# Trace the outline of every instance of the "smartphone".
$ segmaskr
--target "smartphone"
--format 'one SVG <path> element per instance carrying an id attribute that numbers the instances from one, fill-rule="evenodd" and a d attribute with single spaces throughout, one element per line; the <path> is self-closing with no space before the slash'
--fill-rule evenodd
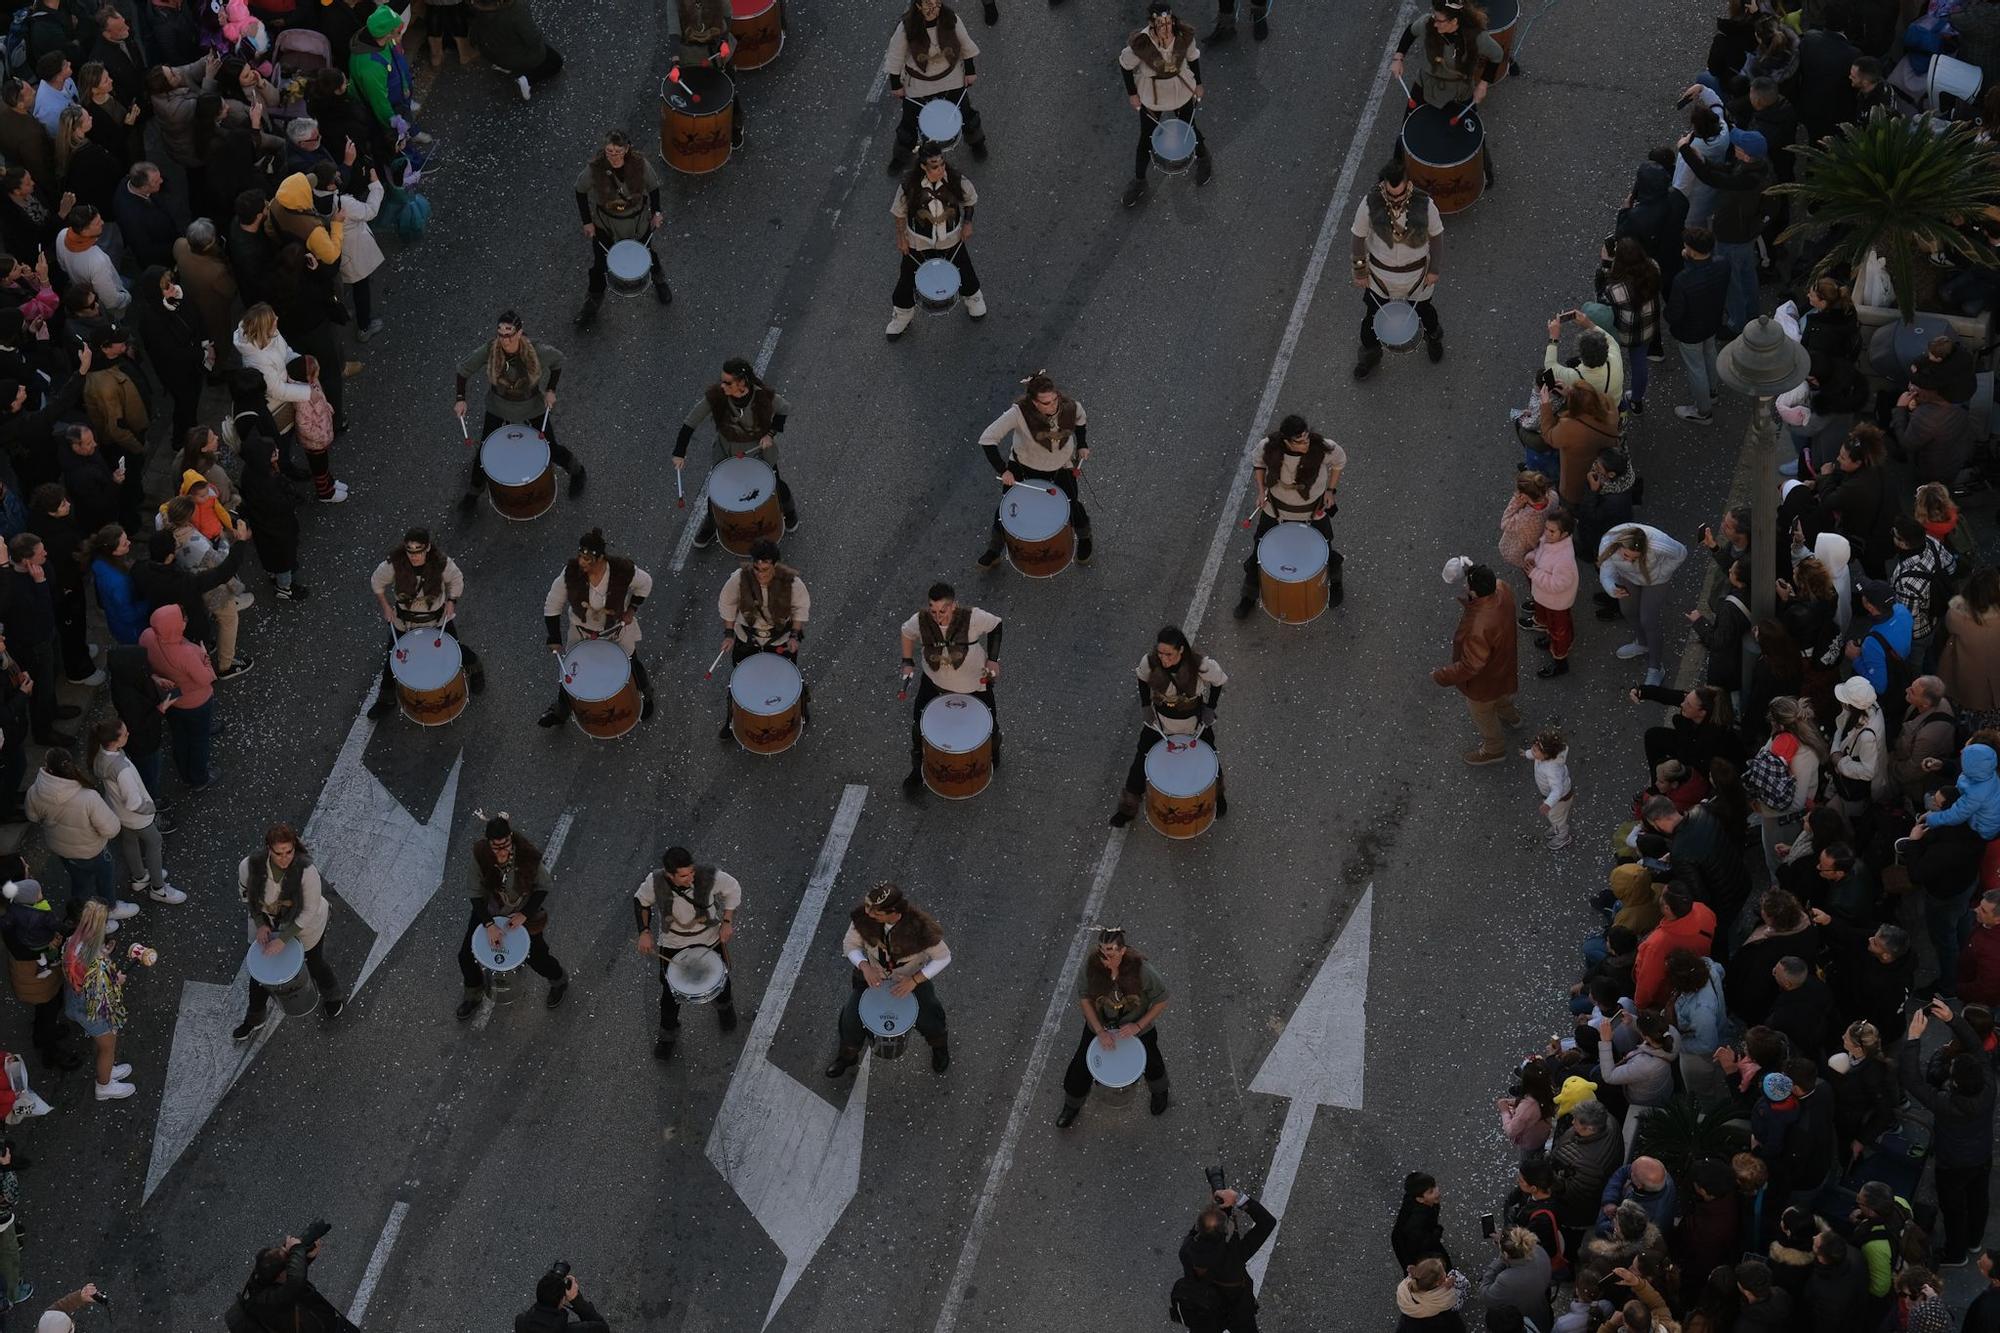
<path id="1" fill-rule="evenodd" d="M 1488 1213 L 1482 1215 L 1480 1219 L 1481 1235 L 1485 1238 L 1490 1239 L 1494 1237 L 1496 1229 L 1496 1220 L 1494 1214 Z"/>
<path id="2" fill-rule="evenodd" d="M 1561 319 L 1571 322 L 1577 321 L 1580 317 L 1581 313 L 1579 309 L 1573 308 L 1562 312 Z"/>

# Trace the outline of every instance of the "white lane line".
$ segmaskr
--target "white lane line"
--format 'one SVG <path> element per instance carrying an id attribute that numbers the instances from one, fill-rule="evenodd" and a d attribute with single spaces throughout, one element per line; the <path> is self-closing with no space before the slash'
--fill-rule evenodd
<path id="1" fill-rule="evenodd" d="M 410 1206 L 408 1202 L 398 1201 L 392 1206 L 382 1232 L 370 1256 L 347 1316 L 349 1323 L 359 1326 L 383 1274 L 388 1260 Z"/>
<path id="2" fill-rule="evenodd" d="M 576 814 L 575 810 L 566 810 L 557 819 L 551 830 L 543 856 L 544 866 L 553 873 L 558 858 L 570 833 Z M 490 1023 L 496 1007 L 489 996 L 481 1005 L 468 1024 L 472 1031 L 483 1031 Z"/>
<path id="3" fill-rule="evenodd" d="M 1246 440 L 1243 456 L 1219 516 L 1215 532 L 1182 627 L 1187 634 L 1195 634 L 1206 611 L 1230 540 L 1234 534 L 1251 479 L 1250 464 L 1264 433 L 1270 428 L 1303 331 L 1303 326 L 1336 239 L 1346 234 L 1348 201 L 1362 158 L 1372 151 L 1367 145 L 1385 102 L 1389 59 L 1416 10 L 1408 3 L 1398 11 L 1329 204 Z"/>
<path id="4" fill-rule="evenodd" d="M 773 1043 L 815 931 L 856 830 L 869 789 L 866 784 L 848 784 L 844 791 L 762 1000 L 758 1003 L 758 1014 L 737 1066 L 765 1059 Z"/>
<path id="5" fill-rule="evenodd" d="M 683 527 L 671 560 L 670 570 L 677 574 L 682 572 L 693 548 L 694 536 L 706 511 L 706 479 L 698 492 L 688 495 L 688 506 L 683 518 Z M 753 367 L 759 378 L 765 375 L 773 357 L 782 331 L 781 326 L 774 324 L 769 327 L 753 363 Z"/>
<path id="6" fill-rule="evenodd" d="M 864 102 L 865 107 L 872 106 L 881 98 L 887 86 L 888 74 L 886 70 L 878 69 L 869 89 Z"/>
<path id="7" fill-rule="evenodd" d="M 1089 928 L 1097 919 L 1123 850 L 1127 830 L 1119 829 L 1109 835 L 1082 909 L 1079 924 L 1022 1075 L 1012 1107 L 976 1200 L 967 1234 L 948 1285 L 935 1328 L 936 1333 L 948 1333 L 955 1328 L 974 1272 L 986 1229 L 990 1225 L 1004 1179 L 1013 1164 L 1016 1149 L 1043 1071 L 1064 1020 L 1076 1012 L 1071 983 L 1082 965 L 1091 934 Z"/>

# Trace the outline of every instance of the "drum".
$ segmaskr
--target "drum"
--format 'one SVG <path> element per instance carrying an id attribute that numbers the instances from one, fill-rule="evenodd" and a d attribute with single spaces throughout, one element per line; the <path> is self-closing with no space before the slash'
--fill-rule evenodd
<path id="1" fill-rule="evenodd" d="M 1137 1037 L 1118 1037 L 1113 1049 L 1107 1050 L 1094 1037 L 1086 1051 L 1086 1064 L 1096 1083 L 1108 1089 L 1125 1089 L 1136 1083 L 1144 1072 L 1146 1056 L 1143 1044 Z"/>
<path id="2" fill-rule="evenodd" d="M 1305 522 L 1281 523 L 1267 531 L 1257 547 L 1261 605 L 1271 617 L 1285 624 L 1306 624 L 1327 610 L 1329 549 L 1325 539 Z"/>
<path id="3" fill-rule="evenodd" d="M 925 785 L 938 796 L 954 800 L 968 799 L 982 792 L 991 781 L 993 714 L 981 700 L 967 694 L 944 694 L 928 703 L 921 716 L 919 726 L 923 750 L 921 769 Z"/>
<path id="4" fill-rule="evenodd" d="M 734 666 L 729 683 L 732 732 L 743 748 L 757 754 L 778 754 L 792 747 L 802 732 L 803 683 L 798 667 L 788 657 L 761 651 Z"/>
<path id="5" fill-rule="evenodd" d="M 676 68 L 677 78 L 671 75 L 663 82 L 661 114 L 662 155 L 670 167 L 685 174 L 705 174 L 719 169 L 729 160 L 734 122 L 734 88 L 726 74 L 711 67 Z"/>
<path id="6" fill-rule="evenodd" d="M 774 60 L 782 49 L 785 38 L 786 17 L 783 0 L 732 0 L 729 29 L 736 42 L 732 63 L 737 69 L 748 70 L 760 68 Z"/>
<path id="7" fill-rule="evenodd" d="M 920 307 L 930 313 L 947 313 L 958 304 L 961 281 L 960 273 L 953 261 L 938 255 L 919 263 L 915 276 L 915 291 Z"/>
<path id="8" fill-rule="evenodd" d="M 728 968 L 718 950 L 703 946 L 693 946 L 678 951 L 666 964 L 665 972 L 668 989 L 679 1002 L 685 1004 L 707 1004 L 721 994 L 728 982 Z"/>
<path id="9" fill-rule="evenodd" d="M 1393 352 L 1406 352 L 1416 345 L 1420 332 L 1420 321 L 1414 305 L 1406 301 L 1387 301 L 1378 308 L 1372 320 L 1373 331 L 1383 346 Z"/>
<path id="10" fill-rule="evenodd" d="M 320 997 L 310 973 L 304 966 L 304 948 L 296 938 L 285 940 L 279 953 L 269 955 L 253 940 L 249 945 L 245 966 L 250 977 L 277 998 L 281 1010 L 288 1016 L 302 1016 L 311 1012 L 318 1005 Z"/>
<path id="11" fill-rule="evenodd" d="M 491 924 L 500 928 L 502 934 L 501 943 L 497 949 L 489 942 L 486 923 L 477 923 L 470 929 L 469 942 L 474 958 L 486 973 L 499 974 L 513 971 L 525 961 L 530 950 L 531 936 L 525 925 L 509 926 L 505 917 L 495 917 Z"/>
<path id="12" fill-rule="evenodd" d="M 958 104 L 947 96 L 937 96 L 924 103 L 918 115 L 918 129 L 921 140 L 934 144 L 939 151 L 947 151 L 957 145 L 961 137 L 963 126 L 963 113 Z"/>
<path id="13" fill-rule="evenodd" d="M 606 275 L 608 288 L 613 293 L 624 296 L 636 296 L 646 293 L 651 283 L 651 254 L 644 242 L 634 239 L 624 239 L 610 246 L 606 259 Z"/>
<path id="14" fill-rule="evenodd" d="M 1411 113 L 1403 126 L 1401 139 L 1408 176 L 1431 197 L 1441 214 L 1454 214 L 1469 207 L 1479 198 L 1484 186 L 1484 134 L 1477 110 L 1469 112 L 1455 125 L 1449 123 L 1453 113 L 1424 103 Z"/>
<path id="15" fill-rule="evenodd" d="M 1071 565 L 1075 538 L 1070 523 L 1070 501 L 1065 494 L 1044 480 L 1015 483 L 1004 492 L 997 513 L 1011 563 L 1021 573 L 1032 578 L 1051 578 Z"/>
<path id="16" fill-rule="evenodd" d="M 423 726 L 445 725 L 459 716 L 467 703 L 467 686 L 462 664 L 462 650 L 456 638 L 439 628 L 417 628 L 399 635 L 389 661 L 403 714 L 411 720 Z"/>
<path id="17" fill-rule="evenodd" d="M 1215 796 L 1220 774 L 1218 757 L 1212 747 L 1197 737 L 1164 737 L 1151 748 L 1145 763 L 1147 817 L 1154 828 L 1169 838 L 1189 839 L 1205 832 L 1217 814 Z"/>
<path id="18" fill-rule="evenodd" d="M 1196 140 L 1193 124 L 1170 114 L 1161 118 L 1150 134 L 1150 149 L 1152 160 L 1163 172 L 1171 175 L 1184 173 L 1195 160 Z"/>
<path id="19" fill-rule="evenodd" d="M 583 732 L 597 739 L 614 739 L 632 730 L 639 720 L 640 700 L 627 655 L 612 638 L 580 639 L 562 657 L 562 687 L 570 701 L 573 718 Z"/>
<path id="20" fill-rule="evenodd" d="M 557 492 L 551 451 L 547 441 L 534 426 L 526 424 L 505 425 L 488 436 L 481 445 L 480 462 L 493 508 L 504 517 L 516 522 L 537 519 L 552 507 Z"/>
<path id="21" fill-rule="evenodd" d="M 735 555 L 746 558 L 754 542 L 765 538 L 776 539 L 782 535 L 783 523 L 775 470 L 767 463 L 755 457 L 729 457 L 715 464 L 707 484 L 708 506 L 722 548 Z"/>
<path id="22" fill-rule="evenodd" d="M 1487 16 L 1487 34 L 1493 37 L 1502 50 L 1503 58 L 1489 83 L 1496 85 L 1506 77 L 1512 64 L 1512 52 L 1520 31 L 1519 19 L 1520 11 L 1519 0 L 1486 0 L 1484 6 Z"/>
<path id="23" fill-rule="evenodd" d="M 903 1053 L 909 1032 L 914 1026 L 918 1011 L 918 1003 L 913 993 L 898 998 L 892 994 L 892 982 L 886 982 L 866 989 L 859 996 L 858 1009 L 862 1023 L 873 1036 L 873 1045 L 877 1057 L 885 1060 L 897 1058 Z"/>

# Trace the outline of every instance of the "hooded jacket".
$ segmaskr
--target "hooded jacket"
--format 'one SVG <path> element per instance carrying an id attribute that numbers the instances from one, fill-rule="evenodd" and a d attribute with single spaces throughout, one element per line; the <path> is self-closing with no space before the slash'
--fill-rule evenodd
<path id="1" fill-rule="evenodd" d="M 1665 321 L 1669 335 L 1678 343 L 1697 344 L 1719 336 L 1724 327 L 1729 286 L 1729 269 L 1711 257 L 1685 263 L 1669 286 L 1665 310 Z"/>
<path id="2" fill-rule="evenodd" d="M 1931 827 L 1967 824 L 1984 840 L 2000 836 L 2000 777 L 1996 777 L 1996 753 L 1990 746 L 1973 742 L 1961 752 L 1957 797 L 1946 809 L 1929 813 L 1924 820 Z"/>
<path id="3" fill-rule="evenodd" d="M 1931 1154 L 1938 1168 L 1989 1167 L 1993 1159 L 1995 1074 L 1989 1065 L 1976 1094 L 1934 1088 L 1924 1076 L 1920 1043 L 1914 1039 L 1903 1042 L 1898 1057 L 1903 1089 L 1932 1112 L 1934 1120 Z M 1978 1037 L 1961 1016 L 1954 1016 L 1950 1026 L 1962 1049 L 1974 1051 L 1981 1049 Z"/>
<path id="4" fill-rule="evenodd" d="M 1638 167 L 1631 192 L 1632 201 L 1618 211 L 1613 237 L 1630 236 L 1639 241 L 1660 269 L 1663 289 L 1669 286 L 1683 265 L 1682 238 L 1688 207 L 1688 197 L 1671 189 L 1671 175 L 1665 167 L 1649 160 Z"/>
<path id="5" fill-rule="evenodd" d="M 1641 1009 L 1663 1007 L 1672 996 L 1665 972 L 1667 956 L 1676 948 L 1687 948 L 1706 959 L 1712 949 L 1716 926 L 1715 912 L 1705 904 L 1698 901 L 1691 904 L 1689 913 L 1678 918 L 1663 917 L 1659 925 L 1641 941 L 1635 965 L 1633 1000 Z"/>
<path id="6" fill-rule="evenodd" d="M 122 751 L 104 750 L 99 753 L 94 768 L 94 774 L 102 786 L 106 803 L 112 807 L 123 828 L 137 830 L 153 825 L 156 817 L 156 807 L 137 768 Z"/>
<path id="7" fill-rule="evenodd" d="M 145 648 L 152 670 L 175 683 L 181 693 L 170 706 L 175 709 L 193 710 L 212 700 L 215 674 L 205 648 L 185 638 L 186 615 L 177 604 L 167 604 L 157 608 L 150 617 L 150 628 L 141 635 L 141 646 Z"/>
<path id="8" fill-rule="evenodd" d="M 1644 524 L 1632 523 L 1613 528 L 1601 538 L 1597 554 L 1600 583 L 1608 595 L 1615 595 L 1614 589 L 1621 583 L 1629 587 L 1656 587 L 1666 584 L 1686 559 L 1686 547 L 1661 530 Z M 1643 570 L 1638 560 L 1616 549 L 1616 543 L 1636 531 L 1646 537 L 1647 551 Z"/>
<path id="9" fill-rule="evenodd" d="M 109 840 L 119 835 L 121 824 L 118 816 L 98 793 L 71 779 L 59 777 L 44 769 L 38 770 L 25 798 L 26 817 L 42 827 L 45 844 L 58 856 L 74 860 L 91 860 L 103 852 Z"/>
<path id="10" fill-rule="evenodd" d="M 302 242 L 312 256 L 322 264 L 336 265 L 342 257 L 345 226 L 336 194 L 326 196 L 333 213 L 329 216 L 317 207 L 311 179 L 301 171 L 285 177 L 280 183 L 269 208 L 270 221 L 281 235 Z"/>
<path id="11" fill-rule="evenodd" d="M 1538 1329 L 1548 1329 L 1553 1321 L 1549 1298 L 1551 1275 L 1551 1257 L 1538 1243 L 1527 1256 L 1516 1260 L 1497 1254 L 1489 1263 L 1479 1283 L 1479 1295 L 1488 1307 L 1498 1305 L 1511 1306 Z"/>
<path id="12" fill-rule="evenodd" d="M 355 35 L 350 44 L 347 65 L 353 95 L 366 107 L 383 127 L 387 128 L 394 116 L 408 116 L 412 83 L 411 67 L 401 47 L 393 42 L 381 43 L 364 29 Z"/>

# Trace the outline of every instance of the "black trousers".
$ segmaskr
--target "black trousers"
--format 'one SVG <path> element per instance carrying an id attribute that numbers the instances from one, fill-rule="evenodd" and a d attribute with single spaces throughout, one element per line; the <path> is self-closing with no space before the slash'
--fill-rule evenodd
<path id="1" fill-rule="evenodd" d="M 911 991 L 919 1007 L 914 1027 L 930 1046 L 941 1047 L 948 1043 L 947 1015 L 930 980 L 923 980 Z M 838 1022 L 842 1052 L 858 1052 L 865 1042 L 867 1030 L 859 1015 L 860 997 L 868 988 L 859 969 L 851 969 L 852 983 L 851 993 L 841 1011 Z"/>
<path id="2" fill-rule="evenodd" d="M 1087 1053 L 1096 1036 L 1086 1024 L 1065 1072 L 1063 1086 L 1066 1097 L 1079 1103 L 1087 1097 L 1096 1082 L 1087 1065 Z M 1167 1078 L 1166 1066 L 1158 1048 L 1157 1030 L 1149 1028 L 1138 1036 L 1146 1055 L 1145 1080 L 1150 1084 L 1156 1084 Z"/>
<path id="3" fill-rule="evenodd" d="M 780 472 L 774 466 L 773 470 L 783 519 L 788 526 L 796 523 L 798 518 L 796 502 L 792 491 Z M 703 504 L 703 513 L 696 535 L 696 540 L 703 543 L 712 542 L 715 536 L 715 526 L 713 513 Z"/>
<path id="4" fill-rule="evenodd" d="M 980 114 L 973 104 L 970 90 L 963 90 L 957 94 L 946 92 L 920 98 L 908 96 L 903 97 L 900 117 L 895 136 L 895 154 L 898 159 L 912 154 L 919 142 L 918 122 L 923 106 L 932 100 L 941 99 L 955 102 L 963 117 L 963 138 L 970 145 L 984 145 L 985 137 Z"/>
<path id="5" fill-rule="evenodd" d="M 322 1003 L 341 998 L 338 978 L 323 955 L 324 937 L 320 942 L 304 952 L 304 964 L 319 992 Z M 266 1016 L 269 990 L 253 978 L 249 981 L 247 1021 L 260 1024 Z"/>
<path id="6" fill-rule="evenodd" d="M 607 241 L 601 235 L 586 239 L 591 252 L 591 265 L 588 276 L 588 293 L 593 296 L 603 296 L 607 289 L 607 265 L 609 249 L 616 241 Z M 660 256 L 648 244 L 652 281 L 664 290 L 667 285 Z"/>
<path id="7" fill-rule="evenodd" d="M 1992 1165 L 1991 1161 L 1974 1166 L 1962 1167 L 1935 1166 L 1934 1181 L 1944 1233 L 1944 1246 L 1949 1256 L 1977 1251 L 1982 1244 L 1989 1212 L 1989 1181 Z"/>
<path id="8" fill-rule="evenodd" d="M 88 608 L 82 583 L 65 586 L 57 582 L 53 587 L 53 598 L 60 654 L 64 673 L 71 681 L 81 681 L 93 673 L 94 668 L 88 652 L 87 623 Z"/>
<path id="9" fill-rule="evenodd" d="M 1139 130 L 1135 158 L 1135 177 L 1142 180 L 1146 177 L 1151 160 L 1151 137 L 1154 129 L 1162 118 L 1169 117 L 1189 122 L 1194 125 L 1197 157 L 1206 157 L 1208 151 L 1199 124 L 1194 124 L 1194 103 L 1190 102 L 1171 112 L 1156 113 L 1143 107 L 1139 108 Z"/>
<path id="10" fill-rule="evenodd" d="M 54 729 L 56 710 L 58 706 L 57 649 L 55 639 L 37 643 L 14 642 L 7 645 L 17 662 L 34 683 L 29 697 L 32 736 L 37 743 L 48 744 Z"/>
<path id="11" fill-rule="evenodd" d="M 928 259 L 942 257 L 950 259 L 958 270 L 961 280 L 960 297 L 971 297 L 979 292 L 979 281 L 966 244 L 962 241 L 951 250 L 942 254 L 936 251 L 919 251 L 914 249 L 901 256 L 899 278 L 892 294 L 892 305 L 899 309 L 909 309 L 915 305 L 915 280 L 918 266 Z"/>
<path id="12" fill-rule="evenodd" d="M 1360 326 L 1360 341 L 1363 348 L 1378 351 L 1382 345 L 1374 330 L 1374 318 L 1377 311 L 1392 299 L 1378 295 L 1371 289 L 1363 290 L 1364 312 Z M 1442 338 L 1441 324 L 1430 297 L 1413 303 L 1426 339 L 1435 342 Z"/>
<path id="13" fill-rule="evenodd" d="M 411 629 L 438 628 L 458 641 L 465 669 L 469 675 L 483 670 L 480 661 L 474 650 L 461 639 L 457 631 L 455 617 L 438 625 L 412 625 Z M 395 686 L 392 665 L 397 640 L 399 633 L 394 627 L 385 625 L 387 641 L 379 688 L 381 697 L 388 697 L 394 692 Z"/>
<path id="14" fill-rule="evenodd" d="M 468 477 L 468 493 L 477 493 L 485 487 L 486 479 L 480 463 L 480 445 L 487 436 L 509 424 L 526 424 L 540 430 L 549 445 L 553 464 L 568 473 L 573 473 L 577 467 L 576 459 L 571 451 L 557 441 L 552 420 L 544 427 L 539 418 L 523 423 L 509 423 L 488 410 L 483 416 L 480 434 L 473 442 Z"/>
<path id="15" fill-rule="evenodd" d="M 1163 734 L 1149 725 L 1142 725 L 1139 730 L 1134 756 L 1127 773 L 1124 791 L 1135 798 L 1143 796 L 1145 789 L 1145 762 L 1153 747 L 1163 738 Z M 1214 748 L 1215 742 L 1212 726 L 1201 728 L 1197 734 L 1198 738 Z M 1224 785 L 1224 777 L 1218 765 L 1217 789 L 1220 794 Z"/>
<path id="16" fill-rule="evenodd" d="M 1080 537 L 1089 538 L 1091 531 L 1090 517 L 1079 497 L 1079 482 L 1075 470 L 1066 467 L 1050 471 L 1028 468 L 1017 460 L 1010 459 L 1007 466 L 1018 482 L 1037 480 L 1052 483 L 1068 497 L 1070 504 L 1069 520 Z M 1004 536 L 996 506 L 990 534 L 989 549 L 997 551 L 1003 546 Z"/>
<path id="17" fill-rule="evenodd" d="M 485 974 L 471 951 L 471 928 L 489 923 L 492 918 L 484 912 L 474 912 L 469 919 L 459 946 L 457 960 L 464 986 L 469 993 L 483 988 Z M 530 935 L 530 949 L 524 965 L 553 984 L 565 980 L 566 972 L 551 952 L 544 933 Z"/>
<path id="18" fill-rule="evenodd" d="M 680 948 L 672 949 L 661 948 L 658 953 L 660 989 L 659 1016 L 659 1028 L 663 1033 L 676 1032 L 680 1024 L 680 1004 L 667 983 L 667 966 L 674 956 L 685 950 Z M 733 1007 L 733 968 L 725 945 L 719 943 L 714 947 L 732 971 L 726 975 L 723 989 L 712 1003 L 725 1010 Z"/>
<path id="19" fill-rule="evenodd" d="M 1263 537 L 1281 521 L 1259 509 L 1249 552 L 1243 564 L 1244 573 L 1243 598 L 1254 600 L 1259 597 L 1261 589 L 1258 547 Z M 1325 516 L 1308 520 L 1308 525 L 1327 540 L 1329 548 L 1328 578 L 1330 587 L 1340 582 L 1343 559 L 1332 545 L 1331 522 L 1336 509 L 1331 508 Z"/>
<path id="20" fill-rule="evenodd" d="M 911 737 L 912 771 L 920 768 L 922 760 L 921 718 L 925 707 L 933 700 L 949 692 L 939 688 L 919 666 L 918 671 L 918 686 L 912 712 Z M 1001 740 L 993 684 L 989 681 L 982 689 L 970 692 L 968 696 L 983 703 L 994 719 L 993 749 L 996 766 L 998 761 Z"/>

